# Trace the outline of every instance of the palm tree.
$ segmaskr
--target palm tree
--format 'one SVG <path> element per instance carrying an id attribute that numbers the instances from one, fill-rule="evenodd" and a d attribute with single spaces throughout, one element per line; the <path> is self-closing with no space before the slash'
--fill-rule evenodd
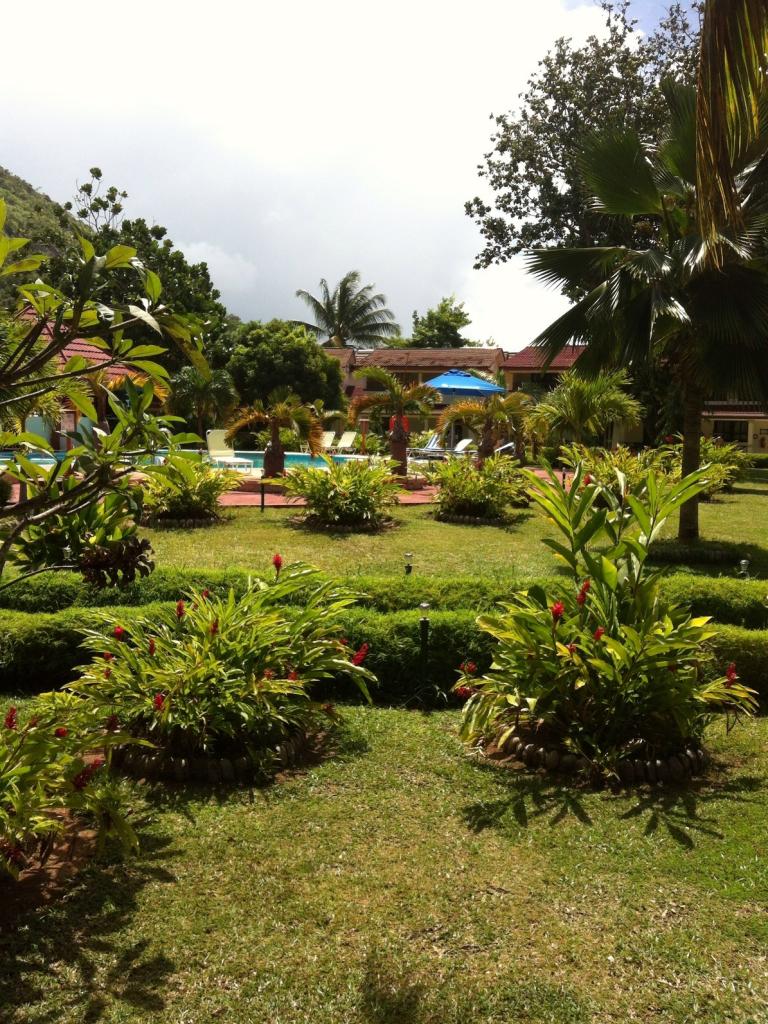
<path id="1" fill-rule="evenodd" d="M 322 451 L 322 423 L 311 407 L 302 403 L 300 398 L 286 386 L 271 391 L 265 404 L 258 399 L 252 406 L 242 408 L 235 413 L 229 424 L 226 436 L 227 443 L 231 443 L 236 435 L 243 430 L 251 429 L 255 426 L 265 426 L 269 429 L 271 438 L 265 450 L 263 471 L 266 478 L 283 475 L 285 468 L 285 452 L 280 437 L 281 428 L 291 429 L 307 442 L 311 455 L 319 455 Z"/>
<path id="2" fill-rule="evenodd" d="M 529 270 L 547 283 L 580 290 L 584 296 L 534 340 L 550 360 L 568 344 L 584 343 L 586 347 L 578 365 L 583 373 L 610 366 L 637 367 L 657 366 L 676 378 L 682 397 L 684 476 L 699 468 L 701 420 L 705 396 L 732 392 L 745 399 L 768 396 L 768 269 L 761 259 L 768 222 L 768 118 L 763 119 L 760 135 L 751 145 L 734 150 L 730 162 L 741 217 L 721 229 L 714 243 L 701 232 L 697 190 L 696 95 L 693 89 L 667 83 L 664 90 L 670 109 L 670 126 L 666 137 L 654 151 L 645 148 L 635 133 L 625 132 L 589 139 L 584 150 L 581 169 L 595 209 L 607 216 L 631 218 L 648 239 L 647 249 L 615 247 L 537 250 L 530 255 Z M 698 538 L 698 502 L 694 499 L 680 507 L 679 539 L 689 542 Z M 721 252 L 719 262 L 712 260 L 713 246 Z"/>
<path id="3" fill-rule="evenodd" d="M 532 426 L 540 434 L 555 434 L 562 438 L 566 435 L 580 444 L 585 438 L 595 438 L 602 434 L 615 422 L 623 421 L 629 425 L 639 424 L 642 414 L 642 405 L 624 390 L 630 382 L 625 370 L 617 370 L 588 378 L 577 375 L 573 370 L 564 373 L 555 388 L 535 407 L 530 417 Z"/>
<path id="4" fill-rule="evenodd" d="M 696 124 L 697 167 L 696 172 L 698 215 L 701 234 L 709 243 L 711 261 L 720 266 L 722 254 L 717 237 L 727 231 L 728 225 L 739 224 L 742 216 L 740 196 L 732 154 L 747 149 L 761 138 L 766 107 L 762 103 L 765 77 L 768 73 L 768 6 L 764 0 L 707 0 L 703 17 L 698 74 Z"/>
<path id="5" fill-rule="evenodd" d="M 521 390 L 506 395 L 494 394 L 485 400 L 468 398 L 454 403 L 444 410 L 438 420 L 438 430 L 442 433 L 450 426 L 458 422 L 462 422 L 478 441 L 478 458 L 481 463 L 492 454 L 501 442 L 514 438 L 518 452 L 524 439 L 525 420 L 533 406 L 533 400 Z"/>
<path id="6" fill-rule="evenodd" d="M 234 383 L 229 373 L 225 369 L 212 370 L 208 376 L 203 375 L 194 366 L 184 366 L 171 380 L 171 393 L 167 402 L 168 411 L 181 416 L 189 420 L 194 418 L 198 435 L 203 437 L 206 424 L 219 422 L 230 414 L 237 404 L 238 396 Z"/>
<path id="7" fill-rule="evenodd" d="M 358 271 L 350 271 L 341 280 L 331 294 L 326 279 L 320 281 L 321 298 L 317 298 L 308 292 L 300 289 L 295 293 L 311 308 L 315 323 L 296 321 L 319 336 L 327 337 L 335 347 L 345 347 L 349 344 L 360 346 L 365 345 L 375 347 L 383 343 L 387 338 L 399 336 L 400 330 L 383 294 L 374 294 L 372 285 L 360 286 L 360 275 Z"/>
<path id="8" fill-rule="evenodd" d="M 426 415 L 438 397 L 438 393 L 432 388 L 423 384 L 414 384 L 406 385 L 398 378 L 381 367 L 371 366 L 356 371 L 355 376 L 377 384 L 383 390 L 366 394 L 354 399 L 350 408 L 350 420 L 355 424 L 361 412 L 370 409 L 378 409 L 391 416 L 393 422 L 389 435 L 389 441 L 391 458 L 396 464 L 395 473 L 403 476 L 407 476 L 407 450 L 409 435 L 404 423 L 404 417 L 411 413 Z"/>

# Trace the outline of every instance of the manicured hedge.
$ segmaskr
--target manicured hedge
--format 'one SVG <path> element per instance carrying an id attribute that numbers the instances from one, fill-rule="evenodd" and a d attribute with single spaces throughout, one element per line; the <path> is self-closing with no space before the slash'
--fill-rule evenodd
<path id="1" fill-rule="evenodd" d="M 346 616 L 345 629 L 350 645 L 356 648 L 366 641 L 370 647 L 367 664 L 381 681 L 373 697 L 383 703 L 401 703 L 419 699 L 428 704 L 439 705 L 445 701 L 445 693 L 456 680 L 458 664 L 467 659 L 476 662 L 481 672 L 490 664 L 494 641 L 477 628 L 474 610 L 430 612 L 429 648 L 426 663 L 421 659 L 419 613 L 414 611 L 384 614 L 368 609 L 353 609 Z M 79 647 L 82 629 L 105 617 L 116 618 L 128 631 L 137 617 L 156 613 L 157 605 L 111 609 L 111 614 L 87 609 L 69 609 L 53 615 L 6 612 L 0 614 L 0 691 L 30 693 L 59 687 L 74 677 L 73 669 L 84 660 Z M 732 626 L 721 626 L 713 646 L 716 656 L 713 671 L 722 671 L 729 662 L 734 661 L 743 680 L 768 700 L 768 630 L 753 630 Z M 354 697 L 354 691 L 341 684 L 326 687 L 322 696 Z"/>
<path id="2" fill-rule="evenodd" d="M 222 594 L 232 587 L 238 595 L 246 588 L 249 574 L 240 570 L 190 570 L 158 569 L 148 577 L 126 587 L 101 590 L 85 586 L 77 574 L 65 573 L 38 576 L 0 593 L 0 607 L 29 612 L 50 612 L 79 607 L 135 606 L 160 601 L 174 601 L 189 589 L 207 587 Z M 554 592 L 571 585 L 566 576 L 538 579 L 417 576 L 392 577 L 356 576 L 340 580 L 360 595 L 360 606 L 384 612 L 415 610 L 423 600 L 429 602 L 433 611 L 466 610 L 489 610 L 508 597 L 511 592 L 537 583 Z M 757 628 L 768 628 L 768 582 L 678 573 L 668 575 L 663 584 L 665 596 L 677 603 L 690 605 L 694 615 L 711 615 L 718 622 Z"/>
<path id="3" fill-rule="evenodd" d="M 751 465 L 755 468 L 768 469 L 768 452 L 761 452 L 759 453 L 752 453 L 750 456 Z"/>

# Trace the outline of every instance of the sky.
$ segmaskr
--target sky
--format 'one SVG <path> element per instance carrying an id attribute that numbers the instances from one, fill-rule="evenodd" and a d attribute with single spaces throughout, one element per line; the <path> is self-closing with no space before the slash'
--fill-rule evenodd
<path id="1" fill-rule="evenodd" d="M 528 278 L 520 261 L 484 270 L 472 270 L 483 240 L 462 205 L 483 189 L 476 167 L 489 147 L 492 114 L 512 109 L 535 65 L 560 34 L 582 39 L 603 29 L 603 14 L 591 0 L 473 0 L 392 0 L 383 6 L 345 0 L 250 1 L 134 0 L 129 4 L 105 4 L 99 0 L 38 0 L 33 28 L 22 4 L 2 11 L 5 38 L 26 38 L 27 45 L 4 48 L 4 80 L 15 85 L 0 92 L 0 163 L 61 202 L 70 197 L 90 166 L 101 166 L 105 180 L 129 191 L 126 213 L 162 224 L 191 261 L 205 260 L 228 308 L 244 319 L 302 318 L 307 310 L 294 295 L 298 287 L 316 293 L 321 276 L 332 285 L 351 268 L 385 294 L 407 336 L 414 308 L 422 312 L 450 293 L 464 301 L 472 320 L 468 335 L 513 350 L 520 349 L 567 306 L 563 299 Z M 652 0 L 635 0 L 636 14 L 651 27 L 663 5 Z"/>

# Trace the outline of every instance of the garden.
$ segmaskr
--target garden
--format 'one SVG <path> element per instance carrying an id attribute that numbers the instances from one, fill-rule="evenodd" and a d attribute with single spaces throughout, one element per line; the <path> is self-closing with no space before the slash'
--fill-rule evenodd
<path id="1" fill-rule="evenodd" d="M 0 276 L 13 285 L 0 326 L 0 566 L 0 1017 L 3 1022 L 238 1022 L 388 1024 L 683 1022 L 757 1024 L 768 1017 L 768 872 L 764 823 L 768 809 L 768 474 L 747 443 L 702 432 L 706 396 L 764 375 L 768 278 L 763 264 L 766 127 L 750 120 L 762 74 L 768 29 L 751 7 L 738 26 L 743 62 L 721 59 L 731 11 L 707 2 L 696 90 L 680 82 L 655 82 L 665 130 L 654 148 L 630 131 L 583 138 L 577 167 L 597 221 L 623 220 L 616 245 L 528 250 L 531 272 L 567 293 L 573 306 L 535 340 L 547 367 L 567 345 L 579 345 L 585 360 L 542 391 L 508 388 L 502 374 L 462 373 L 440 388 L 366 364 L 343 397 L 338 374 L 310 398 L 286 385 L 290 365 L 324 364 L 315 341 L 401 344 L 393 316 L 354 271 L 318 298 L 300 290 L 315 324 L 222 326 L 166 300 L 163 281 L 133 244 L 84 228 L 64 253 L 34 253 L 25 238 L 0 233 Z M 640 445 L 615 441 L 617 429 L 645 428 L 664 398 L 673 423 Z M 253 475 L 262 505 L 232 504 L 232 493 Z M 86 220 L 118 204 L 84 191 Z M 401 500 L 411 484 L 427 497 L 420 505 Z M 432 321 L 414 315 L 414 336 L 424 337 Z"/>

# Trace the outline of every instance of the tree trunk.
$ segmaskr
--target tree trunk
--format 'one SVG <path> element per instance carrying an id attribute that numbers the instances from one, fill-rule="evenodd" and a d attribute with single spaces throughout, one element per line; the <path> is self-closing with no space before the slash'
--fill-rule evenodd
<path id="1" fill-rule="evenodd" d="M 683 432 L 682 455 L 682 475 L 686 476 L 700 468 L 701 419 L 703 406 L 702 392 L 695 386 L 683 386 Z M 678 539 L 682 542 L 690 543 L 699 540 L 699 500 L 698 495 L 680 507 Z"/>
<path id="2" fill-rule="evenodd" d="M 273 422 L 270 427 L 271 431 L 271 439 L 265 451 L 264 460 L 264 476 L 269 477 L 280 476 L 284 474 L 285 464 L 285 454 L 280 439 L 280 429 L 279 424 Z"/>
<path id="3" fill-rule="evenodd" d="M 478 466 L 482 466 L 486 459 L 493 455 L 495 444 L 495 437 L 492 429 L 483 431 L 478 449 Z"/>
<path id="4" fill-rule="evenodd" d="M 407 476 L 407 455 L 408 435 L 404 428 L 401 414 L 395 414 L 395 424 L 389 436 L 390 452 L 391 458 L 396 464 L 394 471 L 395 475 L 403 476 Z"/>

